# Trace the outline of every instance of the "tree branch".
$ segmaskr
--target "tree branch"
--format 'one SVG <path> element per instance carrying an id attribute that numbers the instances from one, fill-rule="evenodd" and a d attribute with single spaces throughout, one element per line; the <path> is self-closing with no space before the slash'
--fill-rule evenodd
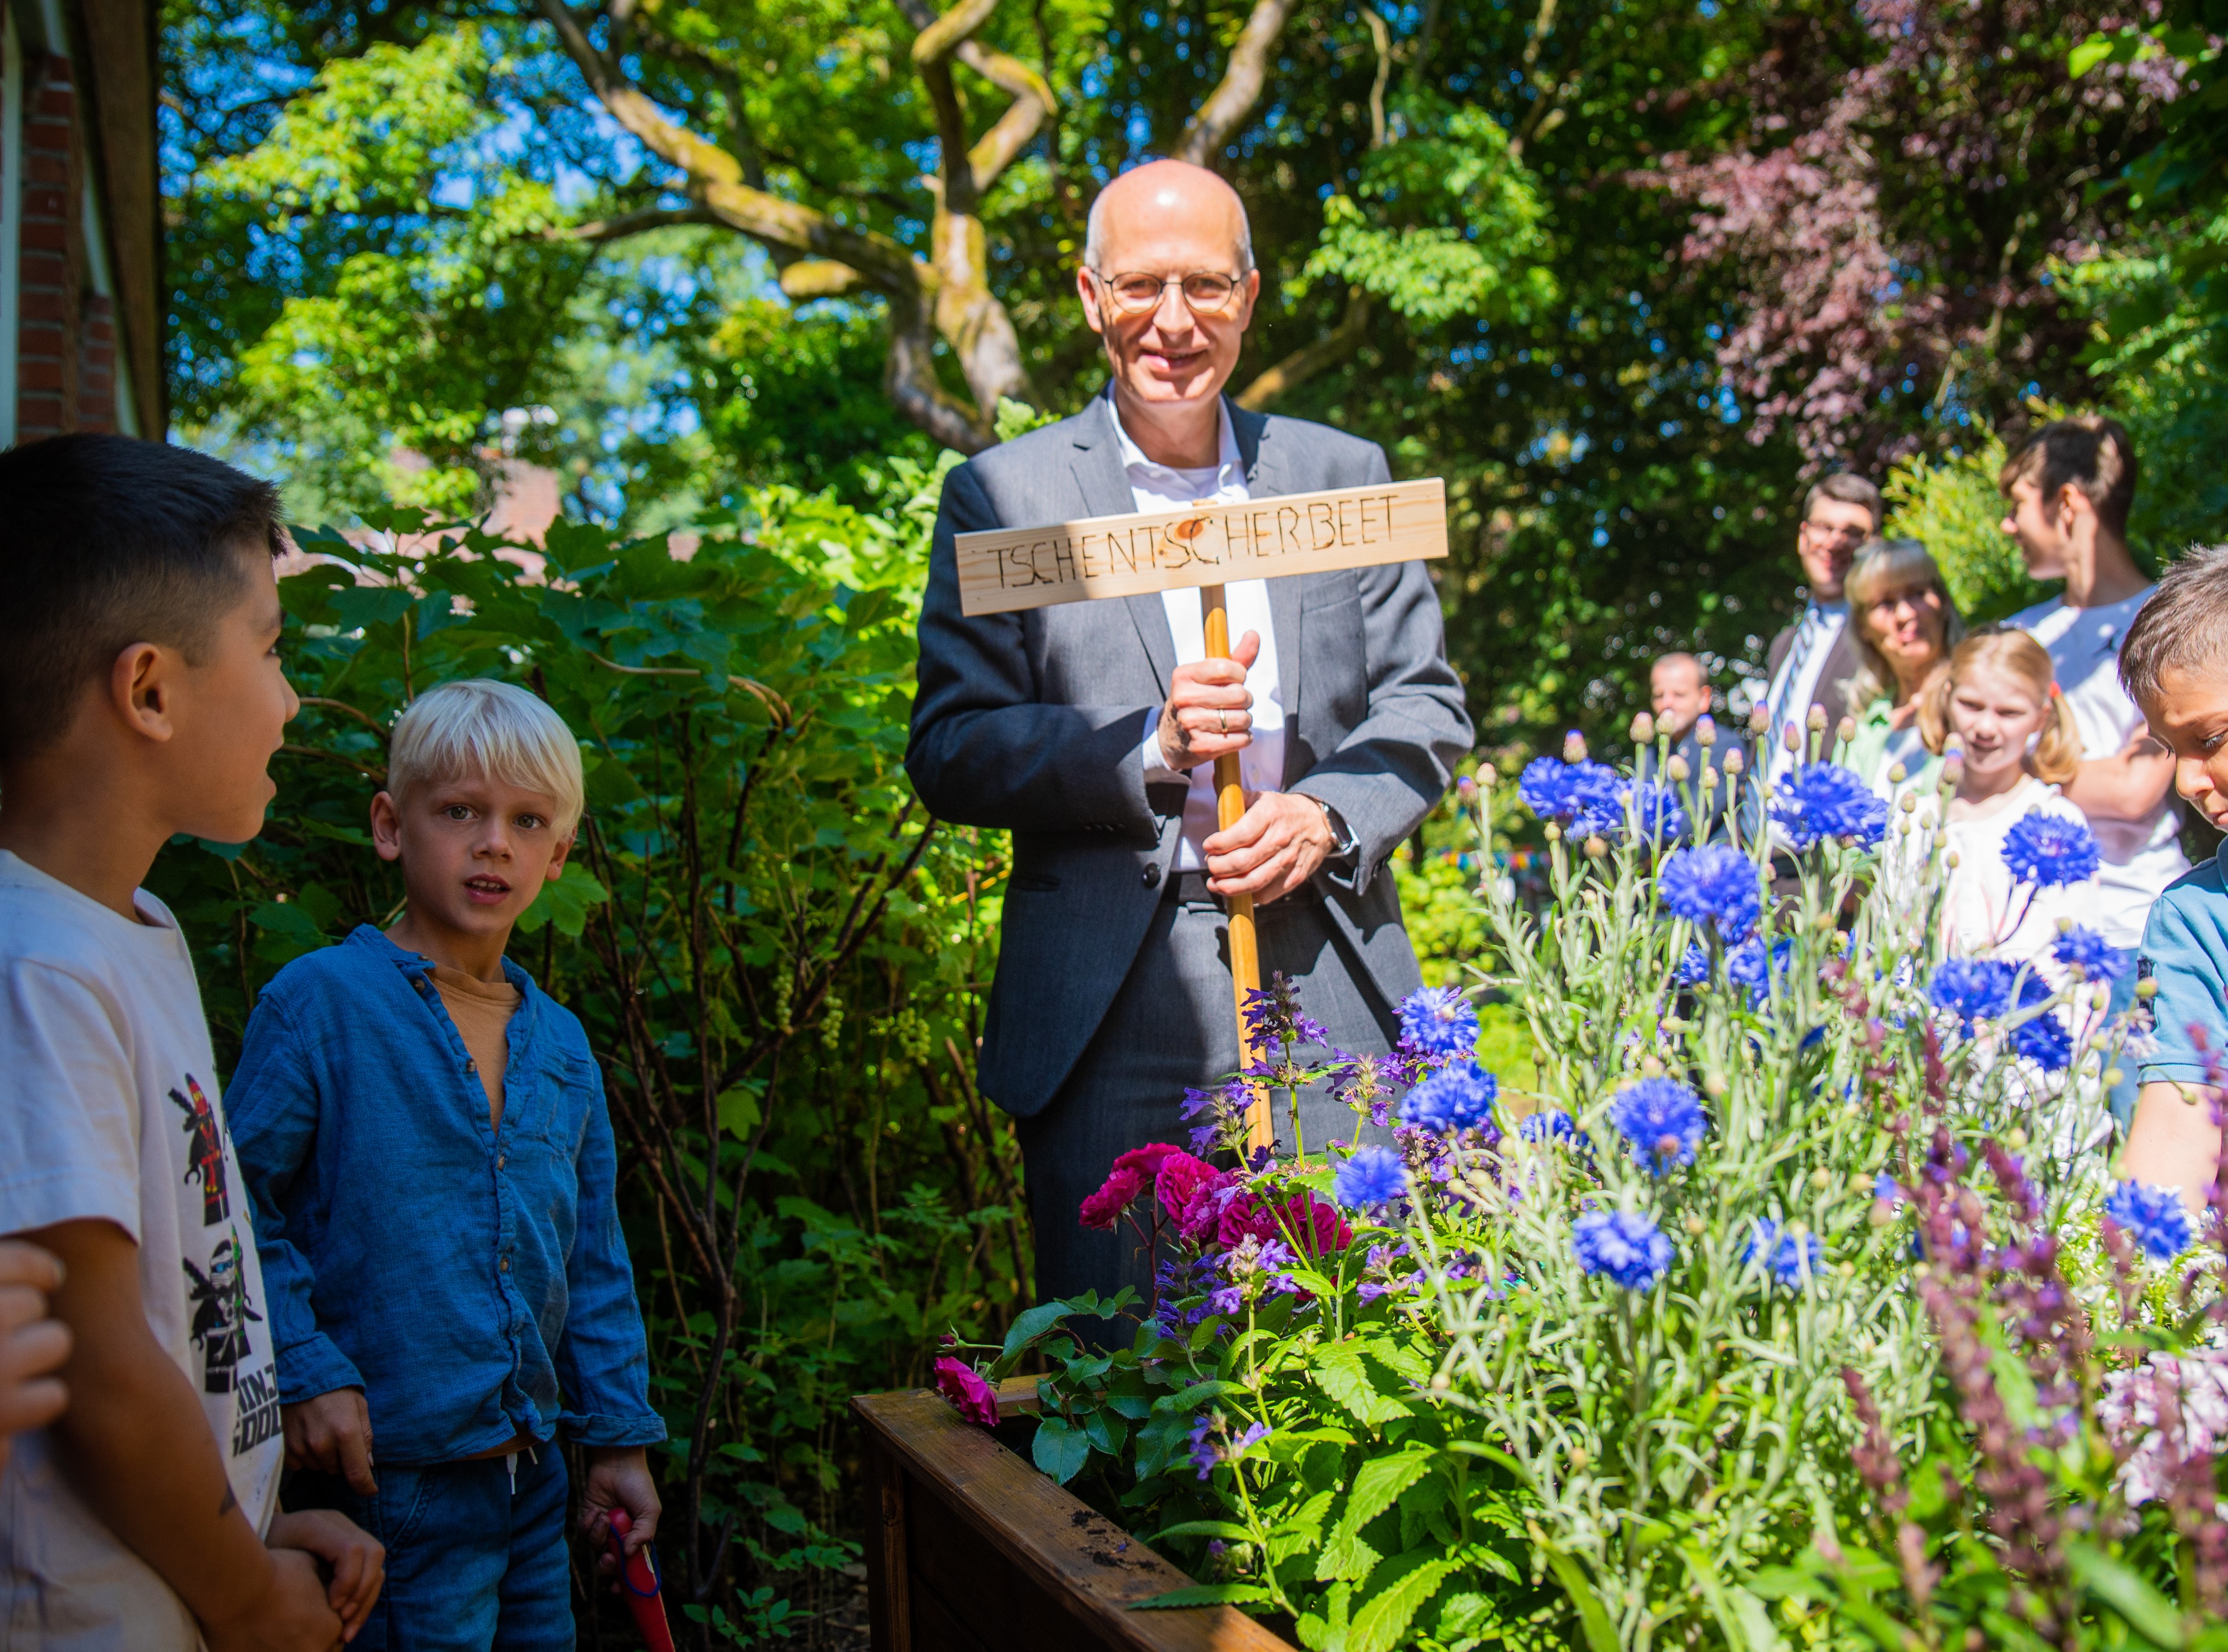
<path id="1" fill-rule="evenodd" d="M 997 0 L 966 0 L 940 17 L 928 0 L 898 0 L 900 11 L 919 33 L 912 48 L 913 60 L 925 70 L 932 61 L 953 55 L 1014 100 L 991 130 L 967 152 L 975 194 L 985 194 L 1002 173 L 1032 140 L 1044 119 L 1056 112 L 1056 101 L 1048 82 L 1036 69 L 1006 53 L 985 48 L 972 37 L 994 12 Z"/>
<path id="2" fill-rule="evenodd" d="M 612 118 L 656 154 L 686 174 L 694 192 L 716 220 L 768 244 L 839 260 L 858 270 L 868 284 L 895 298 L 917 292 L 922 282 L 920 267 L 901 245 L 886 236 L 842 225 L 815 208 L 752 187 L 743 181 L 741 162 L 734 154 L 675 123 L 593 46 L 580 19 L 562 0 L 538 0 L 541 12 L 553 23 L 567 53 Z"/>
<path id="3" fill-rule="evenodd" d="M 721 221 L 702 206 L 682 208 L 644 208 L 573 226 L 547 227 L 540 232 L 542 240 L 555 241 L 586 241 L 602 243 L 677 224 L 712 224 Z"/>
<path id="4" fill-rule="evenodd" d="M 1258 99 L 1266 79 L 1270 56 L 1296 0 L 1257 0 L 1254 9 L 1232 53 L 1222 80 L 1187 125 L 1174 152 L 1175 157 L 1201 166 L 1212 165 Z"/>
<path id="5" fill-rule="evenodd" d="M 1348 357 L 1366 338 L 1371 310 L 1369 296 L 1360 287 L 1349 287 L 1344 315 L 1331 332 L 1293 352 L 1259 375 L 1234 400 L 1247 411 L 1259 412 L 1297 384 Z"/>

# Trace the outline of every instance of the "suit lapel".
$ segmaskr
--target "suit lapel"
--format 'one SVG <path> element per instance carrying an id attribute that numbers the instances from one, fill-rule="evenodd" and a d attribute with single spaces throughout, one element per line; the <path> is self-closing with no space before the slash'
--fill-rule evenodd
<path id="1" fill-rule="evenodd" d="M 1287 733 L 1285 772 L 1282 782 L 1288 785 L 1296 778 L 1291 771 L 1300 758 L 1299 743 L 1295 738 L 1303 685 L 1303 586 L 1307 575 L 1269 579 L 1265 584 L 1277 653 L 1278 673 Z M 1262 498 L 1291 492 L 1280 448 L 1268 417 L 1242 409 L 1233 402 L 1228 408 L 1251 497 Z"/>
<path id="2" fill-rule="evenodd" d="M 1088 513 L 1093 516 L 1130 514 L 1136 506 L 1120 455 L 1110 404 L 1104 395 L 1096 398 L 1075 432 L 1071 465 Z M 1153 669 L 1160 691 L 1165 695 L 1175 663 L 1173 639 L 1162 596 L 1152 592 L 1121 599 Z"/>

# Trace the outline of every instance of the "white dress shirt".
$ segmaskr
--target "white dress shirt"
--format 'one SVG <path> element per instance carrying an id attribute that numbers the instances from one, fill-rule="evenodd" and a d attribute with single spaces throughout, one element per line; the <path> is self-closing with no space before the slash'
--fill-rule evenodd
<path id="1" fill-rule="evenodd" d="M 1796 766 L 1797 756 L 1786 749 L 1783 733 L 1789 721 L 1796 725 L 1802 745 L 1802 760 L 1808 761 L 1809 742 L 1808 718 L 1827 662 L 1850 617 L 1847 601 L 1823 603 L 1813 601 L 1807 605 L 1795 638 L 1770 688 L 1767 701 L 1771 714 L 1769 776 L 1777 780 Z"/>
<path id="2" fill-rule="evenodd" d="M 2147 721 L 2120 682 L 2117 669 L 2120 642 L 2155 587 L 2149 586 L 2117 604 L 2076 609 L 2056 598 L 2013 616 L 2008 623 L 2031 634 L 2050 654 L 2058 689 L 2073 712 L 2086 760 L 2117 756 Z M 2116 947 L 2139 946 L 2151 905 L 2165 887 L 2189 868 L 2179 842 L 2180 822 L 2170 788 L 2148 816 L 2134 822 L 2097 816 L 2087 821 L 2097 838 L 2101 861 L 2097 904 L 2081 918 Z"/>
<path id="3" fill-rule="evenodd" d="M 1233 649 L 1247 630 L 1258 633 L 1261 649 L 1245 683 L 1253 696 L 1252 741 L 1239 754 L 1241 782 L 1249 791 L 1281 789 L 1284 756 L 1284 719 L 1276 642 L 1264 579 L 1231 582 L 1225 587 L 1230 641 Z M 1226 503 L 1248 500 L 1249 490 L 1226 405 L 1220 407 L 1219 464 L 1210 468 L 1174 468 L 1149 460 L 1123 428 L 1117 407 L 1110 394 L 1109 407 L 1136 510 L 1169 510 L 1203 502 Z M 1219 829 L 1212 761 L 1191 769 L 1174 871 L 1205 871 L 1203 842 Z M 1205 659 L 1204 617 L 1198 589 L 1183 587 L 1162 592 L 1178 666 Z M 1141 746 L 1144 777 L 1149 784 L 1186 781 L 1187 776 L 1169 765 L 1157 734 L 1162 708 L 1156 707 L 1146 717 Z"/>

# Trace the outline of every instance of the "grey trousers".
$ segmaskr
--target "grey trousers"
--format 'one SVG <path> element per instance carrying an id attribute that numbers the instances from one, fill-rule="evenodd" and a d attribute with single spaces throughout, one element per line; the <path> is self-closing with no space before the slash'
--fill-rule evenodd
<path id="1" fill-rule="evenodd" d="M 1126 1284 L 1147 1297 L 1154 1261 L 1126 1222 L 1113 1233 L 1085 1229 L 1077 1220 L 1080 1201 L 1102 1184 L 1118 1154 L 1153 1142 L 1170 1142 L 1188 1150 L 1190 1124 L 1179 1113 L 1187 1087 L 1208 1087 L 1236 1069 L 1239 1057 L 1226 916 L 1213 905 L 1162 902 L 1113 1002 L 1073 1071 L 1041 1113 L 1015 1121 L 1034 1233 L 1036 1294 L 1041 1302 L 1096 1289 L 1103 1297 Z M 1296 983 L 1303 1011 L 1325 1026 L 1335 1046 L 1354 1053 L 1384 1053 L 1398 1034 L 1392 1010 L 1348 952 L 1315 896 L 1304 892 L 1258 910 L 1257 932 L 1263 979 L 1280 970 Z M 1302 1095 L 1300 1124 L 1309 1155 L 1320 1156 L 1329 1139 L 1352 1143 L 1359 1131 L 1355 1115 L 1322 1085 Z M 1289 1103 L 1281 1091 L 1274 1095 L 1279 1157 L 1293 1150 Z M 1321 1050 L 1302 1049 L 1302 1060 L 1321 1059 Z M 1380 1138 L 1385 1133 L 1360 1127 L 1359 1134 Z"/>

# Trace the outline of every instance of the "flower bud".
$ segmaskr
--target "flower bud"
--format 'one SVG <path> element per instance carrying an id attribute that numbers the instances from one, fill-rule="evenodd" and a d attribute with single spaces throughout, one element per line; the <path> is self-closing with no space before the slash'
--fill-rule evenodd
<path id="1" fill-rule="evenodd" d="M 1853 740 L 1856 732 L 1856 725 L 1853 717 L 1845 714 L 1840 719 L 1836 727 L 1836 739 L 1839 743 L 1846 744 Z"/>
<path id="2" fill-rule="evenodd" d="M 2006 1148 L 2014 1154 L 2026 1151 L 2028 1139 L 2023 1129 L 2015 1126 L 2007 1132 L 2005 1140 Z"/>
<path id="3" fill-rule="evenodd" d="M 1944 762 L 1939 789 L 1944 791 L 1954 791 L 1961 785 L 1964 771 L 1964 765 L 1962 758 L 1953 757 Z"/>
<path id="4" fill-rule="evenodd" d="M 1960 856 L 1956 851 L 1950 850 L 1945 857 L 1945 865 L 1953 870 L 1960 865 Z M 1946 835 L 1938 835 L 1943 838 L 1946 842 Z"/>
<path id="5" fill-rule="evenodd" d="M 1908 778 L 1907 770 L 1902 763 L 1898 762 L 1891 766 L 1886 777 L 1891 784 L 1900 784 Z"/>
<path id="6" fill-rule="evenodd" d="M 1717 738 L 1717 728 L 1714 718 L 1706 712 L 1698 719 L 1694 727 L 1695 737 L 1698 744 L 1706 747 L 1714 745 Z"/>
<path id="7" fill-rule="evenodd" d="M 1566 733 L 1562 750 L 1562 760 L 1568 764 L 1574 764 L 1585 761 L 1588 759 L 1588 748 L 1582 734 L 1576 729 Z"/>
<path id="8" fill-rule="evenodd" d="M 1690 1234 L 1698 1237 L 1706 1232 L 1707 1223 L 1699 1213 L 1689 1213 L 1684 1220 L 1684 1226 Z"/>
<path id="9" fill-rule="evenodd" d="M 1932 834 L 1932 848 L 1937 851 L 1946 848 L 1949 841 L 1946 831 L 1937 829 Z"/>
<path id="10" fill-rule="evenodd" d="M 1457 781 L 1457 794 L 1463 802 L 1467 803 L 1475 797 L 1478 790 L 1477 784 L 1471 777 L 1463 776 Z"/>
<path id="11" fill-rule="evenodd" d="M 2071 915 L 2060 915 L 2056 921 L 2056 926 L 2060 935 L 2069 934 L 2075 926 L 2074 920 Z"/>
<path id="12" fill-rule="evenodd" d="M 1815 1189 L 1823 1193 L 1830 1187 L 1832 1180 L 1831 1174 L 1823 1166 L 1814 1170 L 1810 1179 Z"/>
<path id="13" fill-rule="evenodd" d="M 1704 1092 L 1713 1099 L 1721 1099 L 1729 1089 L 1728 1081 L 1722 1073 L 1713 1072 L 1706 1076 L 1703 1085 Z"/>
<path id="14" fill-rule="evenodd" d="M 1700 783 L 1703 790 L 1706 793 L 1714 791 L 1719 784 L 1719 777 L 1715 768 L 1706 766 L 1702 773 Z"/>
<path id="15" fill-rule="evenodd" d="M 2158 989 L 2156 980 L 2150 978 L 2145 978 L 2138 981 L 2135 989 L 2135 996 L 2147 1003 L 2156 996 Z"/>
<path id="16" fill-rule="evenodd" d="M 1661 1078 L 1666 1070 L 1661 1060 L 1652 1053 L 1642 1058 L 1641 1068 L 1643 1076 L 1649 1079 Z"/>
<path id="17" fill-rule="evenodd" d="M 1797 726 L 1790 720 L 1782 731 L 1782 744 L 1788 752 L 1799 753 L 1802 748 L 1802 738 Z"/>
<path id="18" fill-rule="evenodd" d="M 1896 1219 L 1895 1212 L 1890 1201 L 1881 1201 L 1874 1203 L 1869 1215 L 1869 1221 L 1874 1227 L 1883 1227 L 1892 1224 Z"/>
<path id="19" fill-rule="evenodd" d="M 2124 1081 L 2125 1075 L 2122 1069 L 2116 1066 L 2107 1069 L 2103 1076 L 2105 1085 L 2109 1087 L 2117 1085 Z"/>
<path id="20" fill-rule="evenodd" d="M 1645 711 L 1634 715 L 1630 727 L 1630 738 L 1635 744 L 1642 746 L 1653 744 L 1656 737 L 1655 725 L 1652 715 Z"/>
<path id="21" fill-rule="evenodd" d="M 1806 726 L 1811 733 L 1822 733 L 1828 726 L 1827 715 L 1823 706 L 1814 704 L 1809 708 L 1806 720 Z"/>
<path id="22" fill-rule="evenodd" d="M 1768 705 L 1759 702 L 1751 708 L 1748 724 L 1750 733 L 1759 736 L 1768 732 L 1770 725 L 1770 713 Z"/>
<path id="23" fill-rule="evenodd" d="M 1600 836 L 1590 835 L 1585 841 L 1584 851 L 1588 857 L 1597 860 L 1604 858 L 1608 852 L 1608 845 Z"/>
<path id="24" fill-rule="evenodd" d="M 1559 823 L 1550 822 L 1546 823 L 1543 833 L 1550 843 L 1559 842 L 1563 836 Z"/>
<path id="25" fill-rule="evenodd" d="M 2111 994 L 2110 983 L 2098 982 L 2093 985 L 2091 1001 L 2093 1008 L 2100 1013 L 2108 1011 L 2110 1006 Z"/>
<path id="26" fill-rule="evenodd" d="M 1581 1444 L 1575 1444 L 1570 1449 L 1569 1460 L 1572 1470 L 1583 1470 L 1590 1460 L 1590 1455 L 1585 1447 Z"/>
<path id="27" fill-rule="evenodd" d="M 1901 797 L 1898 805 L 1900 811 L 1907 816 L 1915 812 L 1917 806 L 1917 797 L 1916 792 L 1906 792 Z"/>
<path id="28" fill-rule="evenodd" d="M 1495 766 L 1489 763 L 1480 764 L 1476 772 L 1477 783 L 1482 786 L 1489 787 L 1497 783 L 1497 772 Z"/>
<path id="29" fill-rule="evenodd" d="M 1665 765 L 1665 772 L 1668 778 L 1674 783 L 1683 783 L 1690 778 L 1691 771 L 1684 756 L 1674 753 Z"/>
<path id="30" fill-rule="evenodd" d="M 1735 749 L 1728 752 L 1723 760 L 1723 769 L 1728 776 L 1737 776 L 1744 771 L 1745 761 L 1740 750 Z"/>
<path id="31" fill-rule="evenodd" d="M 1451 1379 L 1446 1372 L 1441 1371 L 1434 1373 L 1431 1381 L 1431 1387 L 1437 1392 L 1447 1392 L 1451 1386 Z"/>

